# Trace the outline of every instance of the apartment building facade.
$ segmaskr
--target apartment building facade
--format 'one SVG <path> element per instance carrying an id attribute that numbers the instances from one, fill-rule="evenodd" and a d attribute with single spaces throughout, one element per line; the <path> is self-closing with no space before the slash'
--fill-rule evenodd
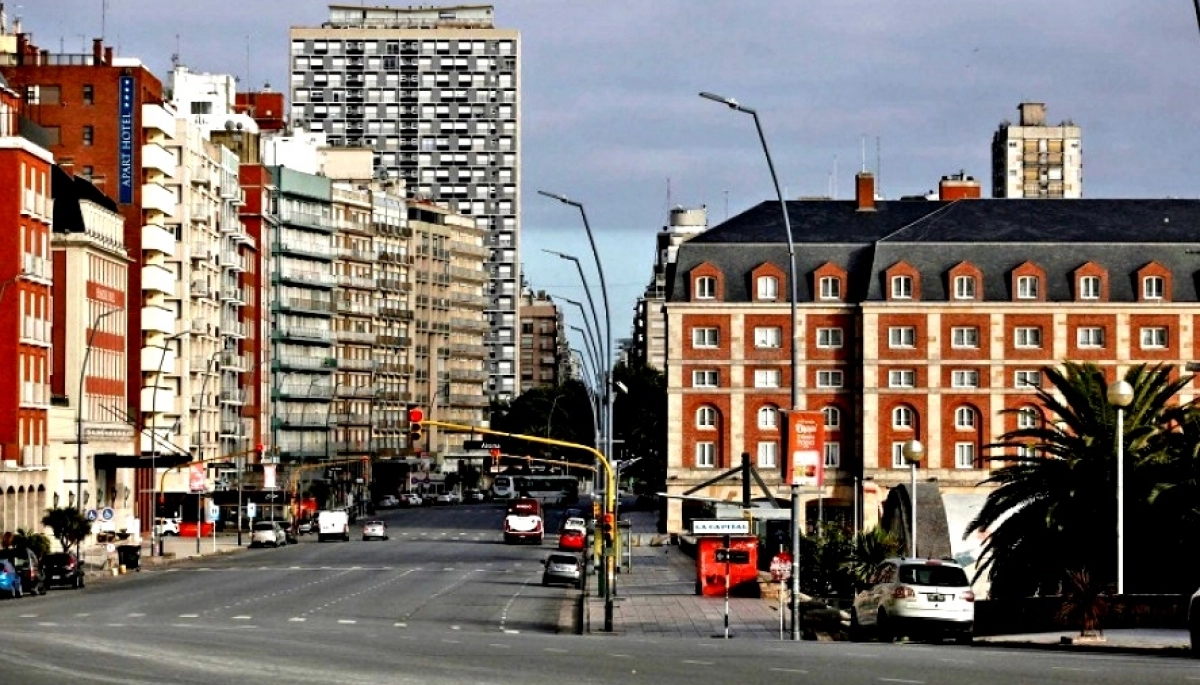
<path id="1" fill-rule="evenodd" d="M 681 427 L 669 434 L 668 492 L 679 495 L 735 464 L 747 452 L 780 498 L 790 494 L 778 475 L 781 411 L 790 408 L 791 344 L 799 345 L 796 373 L 800 407 L 824 414 L 824 488 L 803 494 L 806 525 L 822 516 L 874 525 L 891 490 L 907 488 L 911 468 L 903 457 L 903 444 L 916 438 L 926 446 L 926 458 L 916 470 L 923 487 L 936 486 L 943 498 L 973 493 L 991 471 L 985 447 L 1006 431 L 1044 419 L 1031 390 L 1042 383 L 1042 367 L 1068 360 L 1095 361 L 1113 377 L 1133 364 L 1191 360 L 1197 352 L 1195 326 L 1200 307 L 1195 266 L 1186 254 L 1200 243 L 1200 203 L 1184 200 L 1094 200 L 1065 203 L 978 200 L 874 202 L 871 179 L 860 175 L 856 201 L 788 202 L 791 224 L 810 228 L 796 235 L 798 288 L 794 343 L 790 335 L 787 265 L 776 202 L 762 203 L 680 246 L 667 300 L 668 425 Z M 721 499 L 739 496 L 737 484 L 703 486 L 696 494 Z M 667 528 L 684 530 L 683 505 L 671 500 Z"/>
<path id="2" fill-rule="evenodd" d="M 553 299 L 543 291 L 536 291 L 527 288 L 523 293 L 519 309 L 520 321 L 521 393 L 542 386 L 556 387 L 566 380 L 565 365 L 567 357 L 567 346 L 563 323 L 563 313 Z"/>
<path id="3" fill-rule="evenodd" d="M 657 233 L 655 257 L 651 279 L 642 295 L 637 300 L 635 307 L 634 326 L 627 353 L 632 364 L 649 366 L 661 370 L 665 367 L 666 324 L 663 308 L 666 298 L 668 269 L 674 264 L 679 244 L 707 230 L 707 208 L 703 206 L 698 208 L 675 207 L 670 210 L 669 224 Z"/>
<path id="4" fill-rule="evenodd" d="M 489 324 L 486 392 L 493 397 L 509 399 L 518 392 L 519 364 L 516 335 L 520 277 L 519 247 L 520 171 L 520 36 L 518 31 L 496 28 L 492 6 L 419 7 L 401 8 L 333 5 L 327 22 L 319 28 L 294 27 L 290 31 L 291 124 L 297 131 L 324 132 L 331 146 L 364 147 L 374 150 L 374 169 L 392 179 L 402 179 L 417 199 L 432 200 L 454 213 L 471 217 L 477 228 L 486 232 L 488 283 L 486 312 Z"/>
<path id="5" fill-rule="evenodd" d="M 1018 105 L 1019 117 L 1016 123 L 1002 122 L 992 137 L 992 173 L 993 177 L 992 198 L 1058 198 L 1077 199 L 1082 197 L 1083 169 L 1081 139 L 1081 128 L 1068 120 L 1055 125 L 1046 124 L 1046 108 L 1044 103 L 1025 102 Z"/>

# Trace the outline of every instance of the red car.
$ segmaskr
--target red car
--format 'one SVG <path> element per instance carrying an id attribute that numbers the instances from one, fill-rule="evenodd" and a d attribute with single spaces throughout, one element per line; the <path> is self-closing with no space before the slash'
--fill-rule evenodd
<path id="1" fill-rule="evenodd" d="M 584 531 L 576 529 L 566 529 L 560 534 L 559 545 L 559 550 L 566 550 L 581 551 L 585 549 L 586 543 L 586 537 Z"/>

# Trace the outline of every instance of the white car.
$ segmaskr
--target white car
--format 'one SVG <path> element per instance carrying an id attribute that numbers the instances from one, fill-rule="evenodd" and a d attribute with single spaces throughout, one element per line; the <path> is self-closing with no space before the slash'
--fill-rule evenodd
<path id="1" fill-rule="evenodd" d="M 252 529 L 250 543 L 250 547 L 270 547 L 275 548 L 288 545 L 286 535 L 279 523 L 268 521 L 260 521 L 254 523 Z"/>
<path id="2" fill-rule="evenodd" d="M 155 531 L 158 536 L 168 536 L 172 535 L 177 536 L 180 534 L 180 521 L 176 518 L 160 518 L 156 518 Z"/>
<path id="3" fill-rule="evenodd" d="M 586 536 L 588 526 L 586 521 L 580 517 L 568 517 L 561 525 L 561 530 L 575 529 L 583 531 Z"/>
<path id="4" fill-rule="evenodd" d="M 362 525 L 362 539 L 365 541 L 374 539 L 387 541 L 389 538 L 386 525 L 383 521 L 377 520 L 369 520 Z"/>
<path id="5" fill-rule="evenodd" d="M 455 504 L 460 503 L 460 498 L 455 492 L 445 492 L 437 495 L 435 502 L 438 504 Z"/>
<path id="6" fill-rule="evenodd" d="M 406 493 L 401 496 L 401 501 L 405 506 L 416 507 L 422 506 L 423 500 L 419 494 L 415 493 Z"/>
<path id="7" fill-rule="evenodd" d="M 1187 621 L 1189 633 L 1191 654 L 1195 657 L 1200 657 L 1200 589 L 1190 597 L 1187 615 Z"/>
<path id="8" fill-rule="evenodd" d="M 951 635 L 961 644 L 969 644 L 972 639 L 975 597 L 965 570 L 958 564 L 949 560 L 910 558 L 895 558 L 886 561 L 876 584 L 856 595 L 851 612 L 851 636 L 858 639 L 866 629 L 874 629 L 880 641 L 889 642 L 901 636 L 930 636 L 938 639 Z"/>
<path id="9" fill-rule="evenodd" d="M 400 505 L 400 500 L 396 497 L 392 495 L 386 495 L 380 500 L 379 507 L 384 508 L 396 507 Z"/>

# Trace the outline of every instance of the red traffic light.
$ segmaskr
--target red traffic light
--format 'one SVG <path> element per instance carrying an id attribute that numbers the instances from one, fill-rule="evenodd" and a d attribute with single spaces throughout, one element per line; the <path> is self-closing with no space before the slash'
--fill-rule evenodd
<path id="1" fill-rule="evenodd" d="M 420 408 L 411 408 L 408 413 L 409 421 L 414 423 L 423 421 L 425 416 L 424 411 Z"/>

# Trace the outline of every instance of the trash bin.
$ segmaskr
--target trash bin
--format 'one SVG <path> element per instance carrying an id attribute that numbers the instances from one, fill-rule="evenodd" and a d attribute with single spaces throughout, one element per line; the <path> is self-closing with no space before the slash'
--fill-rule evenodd
<path id="1" fill-rule="evenodd" d="M 140 545 L 120 545 L 116 547 L 118 559 L 118 565 L 123 566 L 127 569 L 135 569 L 140 571 L 140 557 L 141 549 Z"/>

